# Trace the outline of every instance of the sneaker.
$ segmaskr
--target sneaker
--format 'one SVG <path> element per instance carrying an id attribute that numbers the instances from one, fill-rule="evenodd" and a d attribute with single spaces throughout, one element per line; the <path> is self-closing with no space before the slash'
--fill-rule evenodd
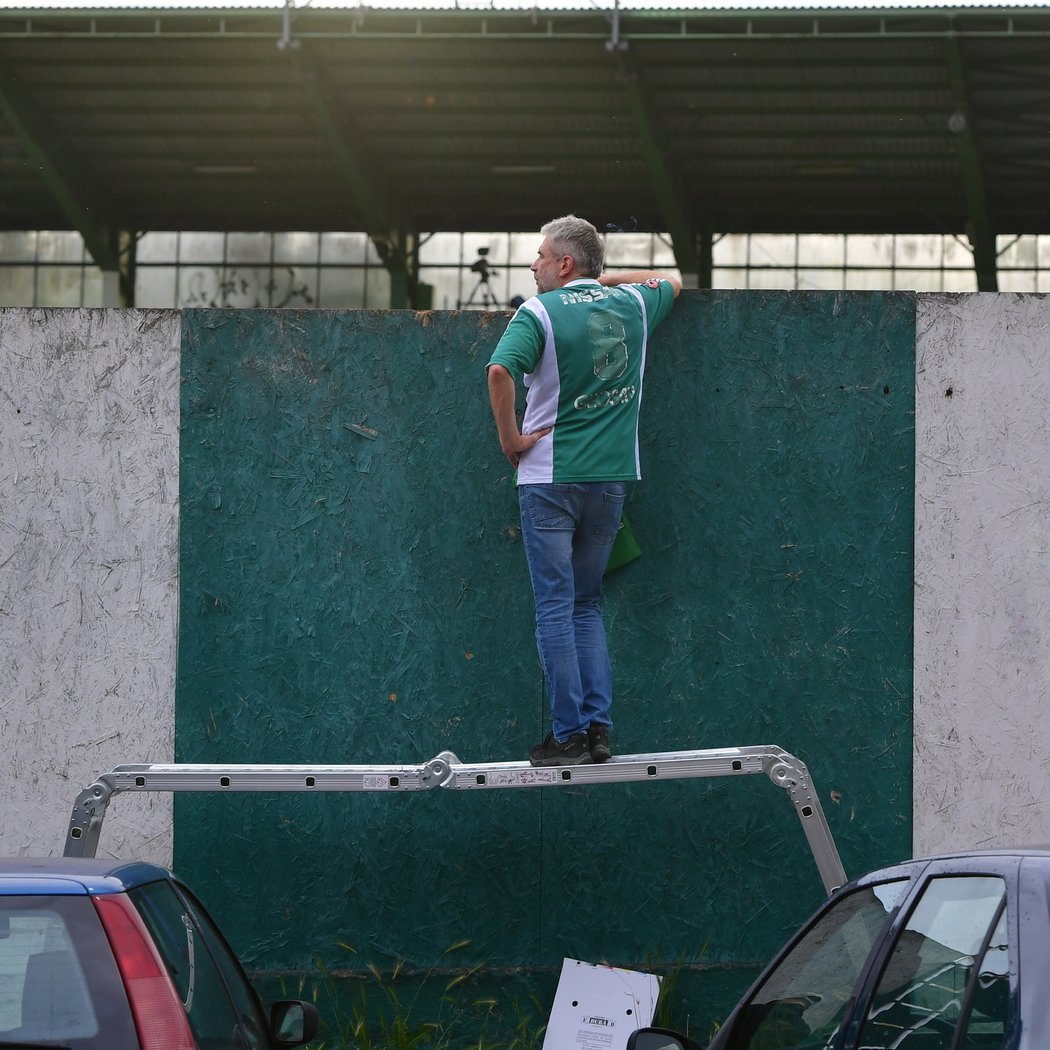
<path id="1" fill-rule="evenodd" d="M 593 761 L 589 751 L 587 736 L 582 733 L 573 735 L 563 743 L 558 743 L 551 732 L 543 742 L 533 747 L 530 754 L 530 762 L 532 766 L 557 766 L 589 764 Z"/>
<path id="2" fill-rule="evenodd" d="M 609 760 L 612 755 L 609 737 L 609 726 L 605 724 L 592 723 L 589 727 L 587 733 L 588 746 L 591 758 L 594 763 L 602 763 Z"/>

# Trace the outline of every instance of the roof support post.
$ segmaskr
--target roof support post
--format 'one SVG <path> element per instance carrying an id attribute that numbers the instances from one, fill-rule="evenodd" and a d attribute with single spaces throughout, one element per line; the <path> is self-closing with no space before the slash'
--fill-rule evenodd
<path id="1" fill-rule="evenodd" d="M 707 289 L 713 287 L 713 253 L 714 237 L 712 231 L 703 227 L 698 235 L 698 251 L 699 259 L 698 288 Z"/>
<path id="2" fill-rule="evenodd" d="M 134 231 L 122 230 L 118 235 L 119 289 L 120 305 L 132 308 L 135 304 L 135 287 L 136 279 L 138 234 Z"/>
<path id="3" fill-rule="evenodd" d="M 998 292 L 997 265 L 997 251 L 995 234 L 989 230 L 985 231 L 969 230 L 968 235 L 971 241 L 973 252 L 978 291 Z"/>
<path id="4" fill-rule="evenodd" d="M 682 275 L 683 287 L 698 288 L 701 265 L 696 242 L 696 227 L 689 213 L 679 173 L 672 168 L 666 143 L 637 65 L 622 49 L 619 53 L 621 76 L 630 111 L 636 123 L 640 147 L 649 175 L 650 182 L 671 240 L 677 264 Z"/>
<path id="5" fill-rule="evenodd" d="M 949 128 L 955 135 L 967 205 L 968 221 L 966 232 L 973 251 L 978 291 L 998 291 L 996 237 L 992 226 L 983 179 L 980 151 L 973 131 L 964 64 L 957 37 L 949 35 L 945 42 L 948 70 L 955 108 L 949 119 Z"/>
<path id="6" fill-rule="evenodd" d="M 415 275 L 410 263 L 409 253 L 406 249 L 406 236 L 398 230 L 385 236 L 370 235 L 382 262 L 387 270 L 390 280 L 390 290 L 388 306 L 392 309 L 405 309 L 414 305 Z"/>
<path id="7" fill-rule="evenodd" d="M 103 285 L 103 306 L 127 308 L 135 306 L 135 281 L 137 237 L 134 231 L 121 230 L 116 233 L 114 252 L 117 264 L 115 269 L 102 268 Z"/>

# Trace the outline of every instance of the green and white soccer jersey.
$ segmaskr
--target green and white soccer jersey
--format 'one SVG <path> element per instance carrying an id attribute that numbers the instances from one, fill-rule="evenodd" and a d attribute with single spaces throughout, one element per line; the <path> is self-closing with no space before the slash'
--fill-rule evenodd
<path id="1" fill-rule="evenodd" d="M 523 375 L 527 393 L 522 430 L 526 433 L 554 427 L 519 461 L 518 484 L 639 480 L 638 422 L 648 337 L 657 324 L 668 315 L 675 301 L 671 283 L 655 279 L 644 284 L 606 287 L 591 279 L 581 279 L 529 299 L 515 314 L 488 363 L 503 365 L 513 376 Z"/>

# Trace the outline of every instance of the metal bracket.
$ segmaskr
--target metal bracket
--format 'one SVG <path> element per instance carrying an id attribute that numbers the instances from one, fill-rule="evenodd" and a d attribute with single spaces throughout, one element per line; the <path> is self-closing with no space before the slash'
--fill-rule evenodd
<path id="1" fill-rule="evenodd" d="M 786 753 L 781 753 L 778 757 L 767 762 L 765 771 L 772 782 L 786 790 L 798 816 L 823 882 L 829 894 L 845 882 L 846 878 L 817 794 L 815 790 L 807 767 L 802 761 Z"/>
<path id="2" fill-rule="evenodd" d="M 97 780 L 82 791 L 76 798 L 72 812 L 64 856 L 95 856 L 97 844 L 110 799 L 119 789 L 114 782 L 114 774 L 102 774 Z"/>
<path id="3" fill-rule="evenodd" d="M 795 808 L 824 885 L 829 894 L 847 879 L 806 765 L 797 758 L 772 744 L 747 747 L 623 755 L 601 764 L 533 768 L 528 762 L 464 763 L 452 751 L 444 751 L 421 765 L 254 765 L 150 764 L 118 766 L 78 794 L 72 813 L 64 851 L 66 856 L 94 856 L 109 800 L 122 791 L 349 792 L 367 791 L 478 790 L 699 778 L 763 774 L 787 792 Z"/>

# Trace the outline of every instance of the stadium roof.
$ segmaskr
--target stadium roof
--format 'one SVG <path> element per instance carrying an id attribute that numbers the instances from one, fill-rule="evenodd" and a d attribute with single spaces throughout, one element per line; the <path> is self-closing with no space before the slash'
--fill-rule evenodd
<path id="1" fill-rule="evenodd" d="M 80 228 L 97 260 L 114 230 L 366 230 L 380 240 L 396 231 L 535 229 L 552 216 L 574 210 L 598 223 L 670 232 L 684 269 L 698 234 L 723 232 L 967 232 L 980 244 L 996 233 L 1050 232 L 1050 9 L 1035 7 L 619 10 L 587 9 L 222 8 L 0 9 L 0 229 Z"/>

